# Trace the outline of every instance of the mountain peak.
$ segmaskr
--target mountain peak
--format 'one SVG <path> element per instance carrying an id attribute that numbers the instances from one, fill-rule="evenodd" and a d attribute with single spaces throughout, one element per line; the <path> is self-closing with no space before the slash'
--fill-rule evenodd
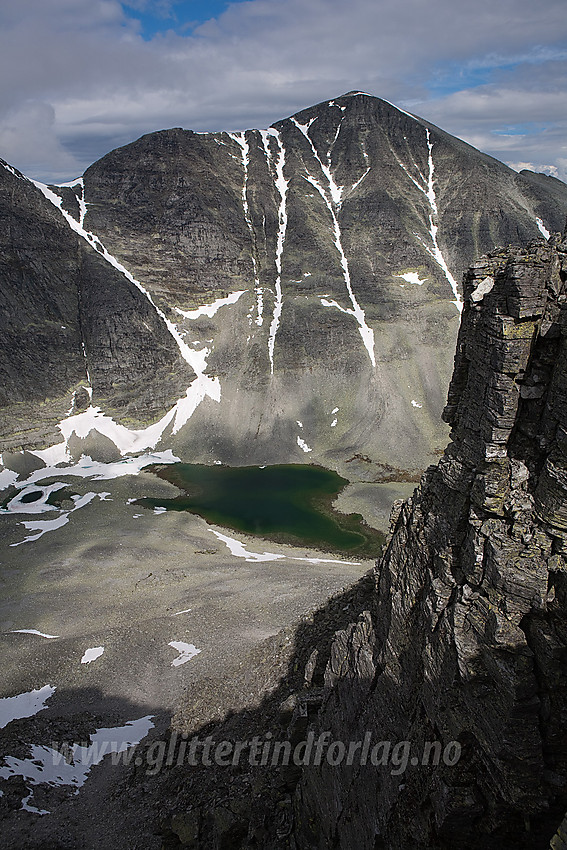
<path id="1" fill-rule="evenodd" d="M 369 93 L 364 92 L 355 90 L 352 90 L 340 96 L 343 97 L 351 97 L 360 95 L 369 97 L 373 97 L 375 96 L 369 94 Z"/>
<path id="2" fill-rule="evenodd" d="M 164 429 L 175 415 L 172 437 L 188 456 L 205 462 L 211 455 L 224 462 L 286 462 L 309 449 L 323 459 L 331 450 L 350 461 L 354 453 L 351 433 L 361 434 L 355 452 L 410 473 L 429 464 L 444 435 L 444 425 L 434 431 L 430 421 L 440 421 L 444 392 L 452 368 L 462 273 L 478 255 L 513 240 L 527 241 L 562 229 L 567 207 L 567 187 L 551 180 L 518 174 L 431 125 L 380 98 L 356 90 L 311 106 L 263 131 L 197 133 L 176 128 L 155 132 L 106 155 L 87 169 L 81 182 L 44 192 L 0 167 L 0 213 L 12 222 L 0 244 L 9 260 L 3 286 L 20 306 L 17 323 L 0 324 L 0 387 L 7 406 L 5 450 L 21 448 L 16 401 L 59 398 L 52 426 L 56 429 L 87 370 L 95 404 L 120 421 L 146 424 L 159 414 Z M 42 262 L 24 269 L 14 241 L 15 232 L 28 253 L 30 241 Z M 60 279 L 63 307 L 50 314 L 42 296 Z M 68 266 L 54 250 L 63 226 L 68 227 Z M 171 449 L 169 433 L 154 427 L 143 439 Z M 285 375 L 302 375 L 303 392 L 288 395 Z M 199 379 L 190 389 L 185 366 L 173 368 L 181 352 Z M 85 270 L 78 267 L 72 233 L 82 241 Z M 270 386 L 281 385 L 282 405 L 273 406 Z M 90 288 L 77 284 L 89 272 Z M 188 387 L 196 407 L 185 402 Z M 174 375 L 166 389 L 162 374 Z M 69 342 L 70 327 L 76 328 L 74 343 Z M 238 395 L 238 415 L 230 400 Z M 31 320 L 29 303 L 38 304 Z"/>

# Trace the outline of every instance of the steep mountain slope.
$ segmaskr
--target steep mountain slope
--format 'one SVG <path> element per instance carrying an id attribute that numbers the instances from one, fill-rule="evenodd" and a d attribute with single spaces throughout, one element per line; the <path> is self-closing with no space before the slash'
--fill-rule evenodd
<path id="1" fill-rule="evenodd" d="M 61 435 L 55 425 L 69 414 L 75 414 L 92 402 L 132 424 L 149 419 L 174 402 L 195 374 L 180 357 L 178 348 L 148 300 L 94 250 L 86 246 L 54 207 L 33 184 L 5 165 L 0 168 L 0 396 L 0 448 L 49 445 L 60 441 Z"/>
<path id="2" fill-rule="evenodd" d="M 72 362 L 76 374 L 41 384 L 33 367 L 18 366 L 33 391 L 24 398 L 60 398 L 57 410 L 43 411 L 52 427 L 85 366 L 80 343 L 84 341 L 95 404 L 127 425 L 134 410 L 137 424 L 159 421 L 180 398 L 188 409 L 169 427 L 154 428 L 155 437 L 189 458 L 237 463 L 311 459 L 337 466 L 360 454 L 379 464 L 364 474 L 375 477 L 387 465 L 410 471 L 425 466 L 444 442 L 446 433 L 439 421 L 459 319 L 461 273 L 477 255 L 500 245 L 563 229 L 567 204 L 567 186 L 510 169 L 433 126 L 377 98 L 355 92 L 305 110 L 265 131 L 197 134 L 180 128 L 153 133 L 100 159 L 75 184 L 39 192 L 27 182 L 13 192 L 18 177 L 4 168 L 3 217 L 17 222 L 25 194 L 40 220 L 45 217 L 61 230 L 66 223 L 48 203 L 62 204 L 71 232 L 58 242 L 70 269 L 59 289 L 73 292 L 94 264 L 113 291 L 112 299 L 98 286 L 83 298 L 79 336 L 57 363 Z M 41 434 L 20 440 L 12 434 L 37 414 L 6 408 L 5 447 L 37 446 Z M 37 226 L 27 251 L 41 258 L 51 255 L 53 239 Z M 197 376 L 193 383 L 178 372 L 179 353 Z M 120 351 L 120 379 L 112 372 L 108 350 Z M 13 376 L 7 383 L 5 404 L 20 398 Z M 41 304 L 41 281 L 32 278 L 29 300 Z M 27 349 L 22 329 L 2 357 L 8 363 L 14 345 Z M 87 344 L 88 323 L 96 325 L 97 343 Z M 156 357 L 169 376 L 154 373 Z M 112 321 L 99 319 L 102 306 L 113 316 Z M 19 325 L 26 326 L 23 308 L 16 311 Z M 116 381 L 129 396 L 116 398 Z M 129 298 L 139 317 L 130 321 Z"/>

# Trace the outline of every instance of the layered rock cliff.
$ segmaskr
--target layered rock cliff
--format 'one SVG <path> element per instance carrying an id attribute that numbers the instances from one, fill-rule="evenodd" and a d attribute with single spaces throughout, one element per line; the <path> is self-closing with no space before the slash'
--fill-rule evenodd
<path id="1" fill-rule="evenodd" d="M 412 498 L 398 508 L 392 539 L 377 569 L 373 604 L 350 626 L 336 635 L 325 672 L 326 695 L 315 729 L 330 730 L 332 739 L 358 742 L 371 729 L 376 740 L 411 742 L 413 761 L 402 772 L 393 766 L 305 767 L 296 795 L 298 848 L 464 848 L 547 847 L 562 818 L 567 800 L 567 667 L 567 440 L 567 241 L 554 244 L 492 254 L 475 263 L 464 279 L 464 309 L 445 417 L 452 427 L 451 442 L 437 466 L 428 469 Z M 425 743 L 437 741 L 445 748 L 456 741 L 462 749 L 457 764 L 421 764 Z"/>
<path id="2" fill-rule="evenodd" d="M 57 422 L 86 408 L 91 402 L 131 425 L 152 421 L 181 394 L 195 376 L 151 304 L 138 289 L 73 231 L 54 205 L 32 183 L 0 161 L 0 449 L 38 447 L 60 442 Z"/>

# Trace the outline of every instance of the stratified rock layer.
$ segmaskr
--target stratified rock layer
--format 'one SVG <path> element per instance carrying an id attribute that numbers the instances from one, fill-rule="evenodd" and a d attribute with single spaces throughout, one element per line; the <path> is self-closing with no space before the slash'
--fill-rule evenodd
<path id="1" fill-rule="evenodd" d="M 396 509 L 394 535 L 376 571 L 376 593 L 370 610 L 334 639 L 325 674 L 326 693 L 315 730 L 331 730 L 331 740 L 359 741 L 371 730 L 374 740 L 411 741 L 412 753 L 421 756 L 426 742 L 459 743 L 463 751 L 457 764 L 409 764 L 403 772 L 387 765 L 305 767 L 296 792 L 296 846 L 302 848 L 389 849 L 424 848 L 545 848 L 561 823 L 566 805 L 567 777 L 567 610 L 567 242 L 493 254 L 476 263 L 465 276 L 465 303 L 445 418 L 452 428 L 451 442 L 437 466 L 428 469 L 412 498 Z"/>

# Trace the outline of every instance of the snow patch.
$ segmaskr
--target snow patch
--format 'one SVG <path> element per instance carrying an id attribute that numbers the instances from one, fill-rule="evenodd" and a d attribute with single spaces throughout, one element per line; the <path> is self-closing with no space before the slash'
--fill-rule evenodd
<path id="1" fill-rule="evenodd" d="M 421 409 L 423 405 L 415 400 L 412 399 L 411 401 L 411 405 L 415 408 Z"/>
<path id="2" fill-rule="evenodd" d="M 250 551 L 239 541 L 212 529 L 210 529 L 213 534 L 226 545 L 233 556 L 243 558 L 249 562 L 261 562 L 277 560 L 286 558 L 286 556 L 267 552 L 261 553 L 255 553 Z"/>
<path id="3" fill-rule="evenodd" d="M 81 664 L 88 664 L 94 661 L 100 657 L 104 652 L 104 646 L 100 646 L 98 647 L 88 648 L 83 655 L 81 659 Z"/>
<path id="4" fill-rule="evenodd" d="M 272 169 L 272 155 L 269 142 L 270 137 L 275 140 L 278 154 L 275 164 L 275 173 L 274 184 L 279 194 L 280 200 L 278 214 L 278 232 L 275 262 L 276 267 L 275 298 L 272 320 L 269 331 L 268 348 L 271 374 L 274 374 L 274 355 L 275 341 L 280 321 L 283 303 L 283 299 L 281 286 L 282 258 L 288 222 L 287 207 L 287 193 L 289 181 L 284 178 L 284 169 L 286 162 L 286 152 L 279 133 L 274 127 L 264 131 L 260 131 L 270 173 Z"/>
<path id="5" fill-rule="evenodd" d="M 372 167 L 368 166 L 362 175 L 352 186 L 350 191 L 352 192 L 361 184 L 368 174 L 370 172 L 371 168 Z"/>
<path id="6" fill-rule="evenodd" d="M 186 663 L 202 651 L 194 646 L 194 645 L 179 641 L 172 641 L 167 644 L 179 652 L 179 656 L 172 661 L 171 666 L 176 667 Z"/>
<path id="7" fill-rule="evenodd" d="M 92 430 L 112 440 L 122 455 L 134 453 L 150 448 L 154 448 L 161 438 L 167 426 L 173 423 L 174 433 L 187 421 L 207 390 L 198 377 L 188 389 L 185 397 L 178 400 L 174 406 L 157 422 L 143 429 L 130 429 L 116 422 L 99 408 L 91 405 L 84 411 L 62 420 L 58 426 L 64 437 L 66 446 L 72 434 L 81 439 L 85 439 Z M 61 443 L 58 448 L 61 452 Z"/>
<path id="8" fill-rule="evenodd" d="M 212 533 L 219 539 L 227 545 L 232 554 L 237 557 L 241 557 L 250 562 L 257 562 L 270 561 L 280 559 L 299 561 L 316 564 L 323 563 L 333 563 L 360 566 L 360 562 L 355 562 L 332 559 L 327 559 L 290 556 L 265 552 L 261 554 L 252 552 L 246 549 L 244 545 L 236 540 L 211 529 Z"/>
<path id="9" fill-rule="evenodd" d="M 79 177 L 72 180 L 64 183 L 54 184 L 59 188 L 72 188 L 78 185 L 83 185 L 83 177 Z"/>
<path id="10" fill-rule="evenodd" d="M 19 174 L 16 170 L 5 162 L 2 161 L 0 164 L 14 176 L 19 179 L 26 179 L 23 175 Z"/>
<path id="11" fill-rule="evenodd" d="M 8 469 L 2 469 L 0 472 L 0 491 L 6 489 L 11 486 L 17 481 L 18 477 L 18 473 Z"/>
<path id="12" fill-rule="evenodd" d="M 538 228 L 544 237 L 545 239 L 549 240 L 551 235 L 550 231 L 545 227 L 541 218 L 536 218 L 536 221 Z"/>
<path id="13" fill-rule="evenodd" d="M 410 272 L 402 274 L 395 276 L 401 278 L 408 283 L 417 285 L 422 286 L 428 279 L 426 278 L 422 280 L 417 272 Z"/>
<path id="14" fill-rule="evenodd" d="M 297 445 L 306 453 L 311 452 L 312 450 L 302 438 L 298 436 L 297 439 Z"/>
<path id="15" fill-rule="evenodd" d="M 175 307 L 175 311 L 187 319 L 194 320 L 202 316 L 213 317 L 221 307 L 236 303 L 247 290 L 241 290 L 230 294 L 227 296 L 216 300 L 211 304 L 199 307 L 193 310 L 185 311 Z"/>
<path id="16" fill-rule="evenodd" d="M 140 743 L 154 726 L 153 716 L 146 716 L 136 720 L 128 721 L 124 726 L 98 729 L 90 737 L 90 743 L 87 747 L 77 744 L 58 750 L 46 746 L 30 745 L 30 759 L 21 759 L 9 756 L 4 759 L 5 766 L 0 769 L 0 777 L 7 779 L 13 776 L 22 776 L 28 786 L 46 784 L 52 787 L 63 786 L 72 786 L 76 795 L 87 779 L 91 769 L 110 753 L 120 753 Z M 44 810 L 39 810 L 29 805 L 33 795 L 32 790 L 22 802 L 22 809 L 39 814 L 49 814 Z"/>
<path id="17" fill-rule="evenodd" d="M 39 636 L 46 639 L 55 639 L 59 638 L 59 636 L 43 633 L 35 629 L 20 629 L 16 630 L 12 630 L 8 633 L 15 634 L 29 634 Z"/>
<path id="18" fill-rule="evenodd" d="M 62 482 L 57 482 L 40 488 L 34 485 L 23 487 L 7 504 L 5 508 L 0 510 L 0 513 L 8 512 L 13 513 L 38 514 L 58 510 L 56 506 L 48 504 L 47 502 L 51 494 L 67 486 Z M 34 501 L 27 502 L 22 500 L 33 494 L 39 494 L 39 498 Z"/>
<path id="19" fill-rule="evenodd" d="M 458 290 L 458 285 L 449 268 L 437 240 L 438 226 L 438 207 L 434 184 L 434 164 L 432 152 L 433 146 L 430 136 L 430 131 L 426 127 L 426 141 L 428 153 L 428 173 L 425 177 L 415 165 L 421 180 L 414 178 L 406 167 L 398 160 L 400 166 L 418 189 L 427 199 L 430 208 L 429 215 L 429 232 L 431 240 L 431 246 L 426 244 L 420 235 L 415 234 L 425 249 L 440 267 L 450 285 L 455 297 L 453 302 L 460 313 L 463 307 L 463 302 Z"/>
<path id="20" fill-rule="evenodd" d="M 250 236 L 251 246 L 251 253 L 253 269 L 255 285 L 257 315 L 254 323 L 259 327 L 263 325 L 263 294 L 260 285 L 257 258 L 257 253 L 256 240 L 251 218 L 247 196 L 249 165 L 250 148 L 246 136 L 246 132 L 228 134 L 241 148 L 242 163 L 244 176 L 242 193 L 242 197 L 244 216 Z"/>
<path id="21" fill-rule="evenodd" d="M 56 688 L 50 685 L 46 685 L 41 688 L 10 697 L 0 699 L 0 729 L 5 727 L 14 720 L 33 716 L 47 707 L 45 704 L 55 692 Z"/>
<path id="22" fill-rule="evenodd" d="M 44 450 L 33 450 L 29 452 L 41 460 L 49 467 L 54 467 L 58 464 L 65 463 L 70 461 L 70 454 L 69 454 L 66 441 L 56 444 Z"/>
<path id="23" fill-rule="evenodd" d="M 28 542 L 34 542 L 41 538 L 44 534 L 57 529 L 65 525 L 69 522 L 69 515 L 75 511 L 90 503 L 98 494 L 91 492 L 80 496 L 71 496 L 75 504 L 72 509 L 65 511 L 56 519 L 48 520 L 22 521 L 21 523 L 28 531 L 37 532 L 36 534 L 29 535 L 23 540 L 9 545 L 13 548 Z"/>
<path id="24" fill-rule="evenodd" d="M 476 287 L 472 293 L 470 297 L 472 302 L 477 303 L 483 300 L 484 296 L 490 292 L 493 288 L 495 283 L 494 277 L 488 276 L 481 281 Z"/>
<path id="25" fill-rule="evenodd" d="M 16 483 L 19 488 L 54 475 L 68 476 L 84 478 L 89 478 L 93 480 L 109 480 L 127 475 L 137 475 L 146 466 L 157 463 L 172 463 L 181 461 L 169 450 L 161 452 L 148 453 L 134 457 L 126 457 L 122 460 L 111 463 L 93 461 L 89 455 L 82 455 L 79 461 L 72 465 L 64 467 L 47 467 L 33 471 L 25 481 Z M 97 494 L 101 497 L 106 494 Z"/>
<path id="26" fill-rule="evenodd" d="M 352 562 L 341 560 L 332 559 L 328 559 L 301 557 L 292 557 L 291 560 L 301 561 L 306 562 L 317 564 L 322 563 L 336 563 L 340 564 L 360 566 L 362 564 L 359 562 Z"/>
<path id="27" fill-rule="evenodd" d="M 40 487 L 34 482 L 56 475 L 74 476 L 96 480 L 107 480 L 129 474 L 138 474 L 142 468 L 152 463 L 171 463 L 179 460 L 169 451 L 143 455 L 108 464 L 93 461 L 89 456 L 82 456 L 75 465 L 64 467 L 45 467 L 31 473 L 26 480 L 15 485 L 20 491 L 0 513 L 18 513 L 35 514 L 47 511 L 57 511 L 61 515 L 53 520 L 35 521 L 21 521 L 26 529 L 39 532 L 36 536 L 29 536 L 22 541 L 11 545 L 16 546 L 39 539 L 46 532 L 55 530 L 67 524 L 69 514 L 88 504 L 96 497 L 103 501 L 111 501 L 109 492 L 88 493 L 83 496 L 73 495 L 74 507 L 70 510 L 48 505 L 47 500 L 52 492 L 68 485 L 62 482 Z M 42 496 L 35 501 L 27 503 L 23 501 L 23 497 L 38 490 Z"/>

